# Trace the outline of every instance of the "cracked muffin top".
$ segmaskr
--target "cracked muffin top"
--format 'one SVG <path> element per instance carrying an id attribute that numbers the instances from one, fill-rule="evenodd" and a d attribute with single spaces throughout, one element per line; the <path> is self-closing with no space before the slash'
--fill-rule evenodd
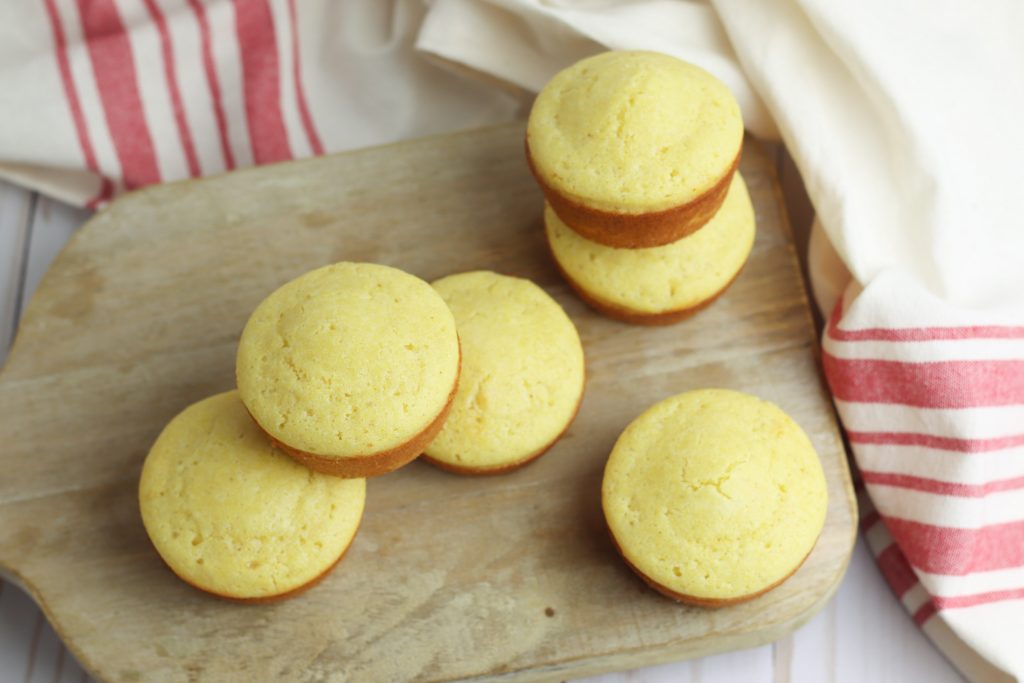
<path id="1" fill-rule="evenodd" d="M 144 526 L 159 554 L 180 578 L 201 589 L 226 597 L 247 600 L 269 599 L 293 592 L 317 580 L 339 560 L 356 533 L 365 506 L 365 479 L 343 479 L 310 471 L 274 447 L 248 415 L 235 390 L 195 402 L 170 421 L 151 448 L 144 465 L 139 486 L 139 501 Z"/>
<path id="2" fill-rule="evenodd" d="M 789 416 L 773 404 L 744 393 L 722 389 L 700 389 L 660 401 L 635 419 L 618 438 L 605 468 L 601 500 L 609 527 L 624 559 L 646 579 L 681 599 L 692 598 L 707 604 L 732 602 L 759 594 L 786 579 L 807 557 L 823 527 L 827 505 L 826 483 L 819 459 L 808 437 Z"/>
<path id="3" fill-rule="evenodd" d="M 545 183 L 566 198 L 603 211 L 628 214 L 659 211 L 689 203 L 706 193 L 730 172 L 742 146 L 743 126 L 739 105 L 725 84 L 698 67 L 665 54 L 641 51 L 611 51 L 587 58 L 558 73 L 540 92 L 532 108 L 527 129 L 527 145 L 535 170 Z"/>
<path id="4" fill-rule="evenodd" d="M 351 457 L 370 456 L 403 445 L 425 430 L 445 410 L 459 375 L 459 344 L 453 317 L 441 296 L 427 283 L 401 270 L 377 264 L 342 262 L 306 273 L 276 290 L 256 308 L 245 327 L 238 346 L 236 377 L 241 399 L 260 426 L 276 440 L 296 450 L 320 456 Z"/>

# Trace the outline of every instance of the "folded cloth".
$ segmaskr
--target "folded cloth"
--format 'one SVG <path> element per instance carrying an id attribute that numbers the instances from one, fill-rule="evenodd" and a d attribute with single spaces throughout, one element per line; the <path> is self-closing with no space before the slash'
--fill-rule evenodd
<path id="1" fill-rule="evenodd" d="M 426 8 L 417 0 L 345 0 L 220 0 L 12 0 L 0 6 L 0 177 L 77 205 L 98 207 L 124 191 L 157 182 L 214 174 L 244 166 L 274 162 L 510 120 L 520 116 L 523 100 L 486 84 L 457 75 L 415 52 L 414 41 Z"/>
<path id="2" fill-rule="evenodd" d="M 699 65 L 715 75 L 729 87 L 739 102 L 747 129 L 761 137 L 776 139 L 777 133 L 772 117 L 744 74 L 715 11 L 707 3 L 674 1 L 612 2 L 605 0 L 594 2 L 535 0 L 434 0 L 418 37 L 416 47 L 427 53 L 489 75 L 534 94 L 560 69 L 585 57 L 607 49 L 640 49 L 660 51 Z"/>
<path id="3" fill-rule="evenodd" d="M 801 171 L 821 222 L 813 235 L 810 266 L 817 298 L 831 315 L 823 337 L 824 368 L 866 486 L 863 525 L 879 563 L 897 596 L 946 655 L 972 680 L 1024 680 L 1024 391 L 1024 218 L 1014 162 L 1024 153 L 1024 48 L 1017 35 L 1024 11 L 1010 0 L 997 0 L 974 7 L 873 0 L 853 5 L 816 0 L 714 0 L 713 4 L 670 0 L 439 0 L 425 6 L 417 0 L 220 0 L 19 0 L 0 4 L 0 176 L 79 205 L 98 206 L 133 187 L 522 117 L 529 94 L 571 61 L 606 48 L 660 50 L 702 65 L 735 91 L 750 132 L 784 140 Z"/>
<path id="4" fill-rule="evenodd" d="M 1024 254 L 1024 227 L 1014 169 L 1024 147 L 1024 134 L 1014 113 L 1024 106 L 1024 50 L 1013 34 L 1022 17 L 1019 5 L 992 2 L 982 10 L 934 6 L 926 12 L 908 2 L 872 1 L 854 7 L 816 1 L 748 3 L 720 0 L 716 3 L 747 73 L 767 103 L 803 175 L 823 229 L 853 278 L 832 310 L 822 343 L 826 375 L 870 499 L 862 525 L 885 577 L 913 618 L 963 673 L 973 680 L 1024 679 L 1024 380 L 1024 271 L 1017 266 Z"/>
<path id="5" fill-rule="evenodd" d="M 831 315 L 823 337 L 823 366 L 867 490 L 863 527 L 885 577 L 914 619 L 964 674 L 974 680 L 1024 679 L 1024 376 L 1024 220 L 1016 166 L 1024 151 L 1024 129 L 1017 120 L 1024 109 L 1024 48 L 1016 36 L 1024 11 L 1011 2 L 922 8 L 905 0 L 848 4 L 811 0 L 715 0 L 712 7 L 690 1 L 576 2 L 549 0 L 436 0 L 417 41 L 420 48 L 531 90 L 571 61 L 604 47 L 659 49 L 703 65 L 735 89 L 752 132 L 770 133 L 765 107 L 799 167 L 818 215 L 810 267 L 818 300 Z"/>

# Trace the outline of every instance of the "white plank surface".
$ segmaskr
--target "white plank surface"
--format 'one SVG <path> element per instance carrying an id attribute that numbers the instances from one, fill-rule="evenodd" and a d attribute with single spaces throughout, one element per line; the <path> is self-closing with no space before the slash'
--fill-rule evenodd
<path id="1" fill-rule="evenodd" d="M 5 183 L 0 183 L 0 359 L 4 358 L 12 339 L 19 311 L 29 244 L 29 231 L 34 211 L 34 198 L 30 193 Z"/>
<path id="2" fill-rule="evenodd" d="M 88 217 L 89 213 L 37 196 L 0 180 L 0 363 L 5 359 L 21 312 L 48 266 L 70 236 Z M 63 645 L 38 608 L 24 592 L 8 582 L 0 581 L 0 683 L 82 683 L 91 680 Z"/>
<path id="3" fill-rule="evenodd" d="M 35 209 L 31 226 L 24 287 L 22 292 L 21 311 L 26 306 L 31 295 L 35 290 L 50 264 L 76 229 L 86 221 L 90 214 L 84 210 L 74 208 L 45 197 L 39 197 L 35 202 Z"/>
<path id="4" fill-rule="evenodd" d="M 864 544 L 858 543 L 847 575 L 836 596 L 818 616 L 794 634 L 771 645 L 751 650 L 587 679 L 589 683 L 826 683 L 839 683 L 925 681 L 943 683 L 963 680 L 922 634 L 889 591 Z M 86 212 L 35 196 L 0 181 L 0 359 L 4 358 L 20 312 L 60 248 L 88 216 Z M 28 597 L 11 583 L 0 582 L 0 683 L 76 683 L 89 680 Z"/>

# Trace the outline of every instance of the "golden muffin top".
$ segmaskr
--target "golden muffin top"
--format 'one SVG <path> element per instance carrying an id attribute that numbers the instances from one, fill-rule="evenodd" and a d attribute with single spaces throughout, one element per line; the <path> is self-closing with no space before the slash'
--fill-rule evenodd
<path id="1" fill-rule="evenodd" d="M 235 390 L 207 398 L 186 408 L 164 428 L 146 458 L 138 490 L 143 523 L 157 550 L 176 574 L 195 586 L 214 593 L 235 598 L 259 598 L 278 595 L 303 586 L 330 568 L 346 549 L 358 528 L 365 502 L 365 479 L 342 479 L 312 472 L 275 448 L 247 413 Z"/>
<path id="2" fill-rule="evenodd" d="M 464 469 L 494 469 L 530 458 L 555 440 L 574 417 L 584 386 L 584 354 L 576 328 L 557 302 L 530 280 L 478 270 L 449 276 L 432 283 L 453 312 L 462 345 L 462 372 L 452 410 L 442 430 L 425 452 L 429 457 Z"/>
<path id="3" fill-rule="evenodd" d="M 625 558 L 648 578 L 678 594 L 710 600 L 725 600 L 755 594 L 786 578 L 810 552 L 824 525 L 827 505 L 826 481 L 819 459 L 808 437 L 788 415 L 771 403 L 743 393 L 722 389 L 703 389 L 684 393 L 658 402 L 633 421 L 620 436 L 605 467 L 601 499 L 609 527 Z"/>
<path id="4" fill-rule="evenodd" d="M 584 238 L 564 224 L 548 205 L 545 210 L 545 224 L 548 240 L 555 258 L 565 273 L 596 299 L 604 303 L 643 313 L 655 314 L 686 309 L 705 301 L 723 289 L 741 269 L 751 251 L 755 235 L 754 211 L 746 186 L 740 174 L 736 172 L 722 207 L 709 222 L 695 232 L 673 243 L 658 247 L 635 249 L 620 249 L 606 246 Z"/>
<path id="5" fill-rule="evenodd" d="M 545 183 L 566 197 L 596 209 L 619 213 L 645 213 L 683 205 L 701 196 L 726 175 L 740 151 L 744 127 L 739 107 L 727 86 L 701 68 L 661 53 L 637 51 L 612 51 L 587 58 L 558 73 L 541 91 L 532 107 L 527 130 L 527 142 L 534 167 Z"/>
<path id="6" fill-rule="evenodd" d="M 397 269 L 377 264 L 342 262 L 306 273 L 276 290 L 257 307 L 244 328 L 238 348 L 236 374 L 240 397 L 259 424 L 272 437 L 293 448 L 316 455 L 353 457 L 370 455 L 401 445 L 426 428 L 440 414 L 456 384 L 459 368 L 459 348 L 454 319 L 440 295 L 424 281 Z"/>

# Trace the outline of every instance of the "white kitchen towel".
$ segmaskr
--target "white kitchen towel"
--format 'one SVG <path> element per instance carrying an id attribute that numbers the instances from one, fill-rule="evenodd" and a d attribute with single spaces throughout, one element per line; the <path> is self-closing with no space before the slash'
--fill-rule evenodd
<path id="1" fill-rule="evenodd" d="M 1024 353 L 1024 216 L 1018 164 L 1024 153 L 1024 41 L 1024 6 L 1007 2 L 974 6 L 881 0 L 850 4 L 811 0 L 715 0 L 713 8 L 693 2 L 559 2 L 552 0 L 437 0 L 419 37 L 420 48 L 533 90 L 557 70 L 596 47 L 661 49 L 706 66 L 738 92 L 750 130 L 768 132 L 762 101 L 798 165 L 819 218 L 811 264 L 817 298 L 832 314 L 824 336 L 823 357 L 826 374 L 871 502 L 862 522 L 879 565 L 898 598 L 943 652 L 972 680 L 1024 680 Z M 746 78 L 738 80 L 733 48 Z"/>
<path id="2" fill-rule="evenodd" d="M 562 66 L 604 48 L 654 48 L 700 64 L 726 82 L 738 96 L 749 131 L 783 138 L 800 168 L 821 222 L 811 264 L 818 296 L 832 313 L 823 343 L 826 372 L 877 514 L 866 515 L 867 536 L 893 589 L 930 636 L 961 670 L 975 680 L 1024 679 L 1024 337 L 1024 229 L 1016 163 L 1024 154 L 1024 130 L 1016 122 L 1024 108 L 1024 6 L 1004 0 L 980 4 L 868 0 L 854 5 L 812 0 L 717 0 L 712 4 L 674 0 L 405 0 L 11 0 L 0 7 L 0 175 L 73 203 L 97 207 L 133 187 L 516 118 L 533 91 Z"/>

